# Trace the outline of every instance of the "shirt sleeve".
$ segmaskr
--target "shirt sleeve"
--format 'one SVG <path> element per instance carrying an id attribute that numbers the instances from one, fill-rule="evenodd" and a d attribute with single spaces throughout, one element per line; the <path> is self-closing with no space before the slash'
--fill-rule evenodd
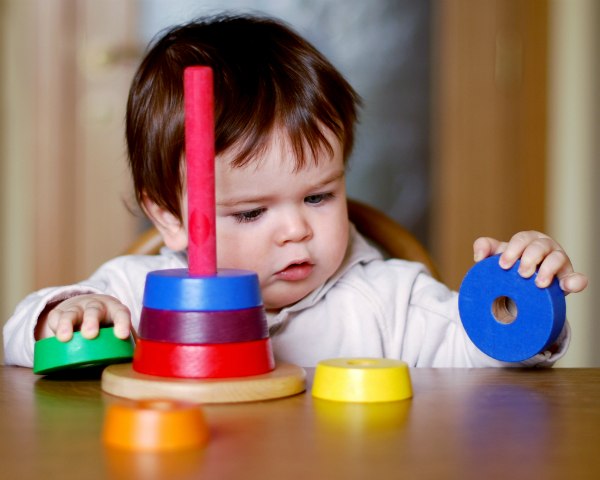
<path id="1" fill-rule="evenodd" d="M 458 294 L 424 273 L 420 273 L 416 277 L 408 307 L 408 315 L 410 321 L 407 327 L 406 341 L 415 341 L 420 347 L 414 358 L 417 366 L 450 367 L 550 367 L 566 353 L 570 340 L 570 329 L 567 322 L 552 350 L 544 351 L 526 360 L 516 363 L 503 362 L 486 355 L 471 341 L 463 326 L 458 310 Z"/>
<path id="2" fill-rule="evenodd" d="M 102 293 L 101 289 L 92 286 L 72 285 L 73 286 L 54 287 L 46 288 L 29 295 L 18 304 L 14 313 L 6 323 L 3 330 L 4 352 L 4 364 L 9 365 L 15 365 L 27 367 L 33 367 L 34 337 L 34 331 L 39 317 L 48 304 L 61 301 L 76 295 L 91 293 Z"/>
<path id="3" fill-rule="evenodd" d="M 19 303 L 10 319 L 6 323 L 3 330 L 4 352 L 4 361 L 6 365 L 15 365 L 27 367 L 33 367 L 34 349 L 34 331 L 39 317 L 48 304 L 63 300 L 77 295 L 88 294 L 104 294 L 114 296 L 130 309 L 132 325 L 137 329 L 146 275 L 148 271 L 182 266 L 180 259 L 172 255 L 147 256 L 138 255 L 118 257 L 102 265 L 89 279 L 72 285 L 46 288 L 30 294 Z"/>
<path id="4" fill-rule="evenodd" d="M 457 293 L 431 277 L 420 264 L 398 260 L 388 260 L 384 262 L 371 262 L 367 268 L 368 282 L 373 285 L 380 302 L 384 318 L 385 356 L 392 358 L 400 358 L 415 367 L 454 367 L 461 368 L 484 367 L 550 367 L 565 354 L 570 340 L 570 330 L 567 323 L 552 349 L 519 363 L 502 362 L 485 354 L 471 341 L 464 328 L 459 314 Z"/>

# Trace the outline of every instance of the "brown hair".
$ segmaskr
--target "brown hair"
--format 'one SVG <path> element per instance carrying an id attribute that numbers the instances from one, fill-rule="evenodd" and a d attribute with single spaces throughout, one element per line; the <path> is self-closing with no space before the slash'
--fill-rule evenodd
<path id="1" fill-rule="evenodd" d="M 137 200 L 140 204 L 144 195 L 182 220 L 179 203 L 183 184 L 181 162 L 184 150 L 183 69 L 191 65 L 206 65 L 214 69 L 215 153 L 218 155 L 235 146 L 236 155 L 232 165 L 237 168 L 251 162 L 268 146 L 270 134 L 275 127 L 283 127 L 296 154 L 296 168 L 300 169 L 305 164 L 304 151 L 307 146 L 315 158 L 318 150 L 333 151 L 321 128 L 330 129 L 342 143 L 346 160 L 352 150 L 359 97 L 339 72 L 309 43 L 284 23 L 265 17 L 223 15 L 198 20 L 168 30 L 152 43 L 134 77 L 128 98 L 126 120 L 126 134 L 129 160 Z"/>

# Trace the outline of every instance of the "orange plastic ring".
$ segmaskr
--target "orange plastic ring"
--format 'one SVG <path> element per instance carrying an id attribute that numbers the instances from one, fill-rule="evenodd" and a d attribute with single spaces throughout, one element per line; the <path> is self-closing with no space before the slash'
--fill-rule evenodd
<path id="1" fill-rule="evenodd" d="M 133 369 L 140 373 L 165 377 L 194 378 L 226 378 L 241 377 L 265 374 L 273 370 L 275 366 L 271 345 L 270 338 L 261 339 L 253 341 L 218 344 L 183 344 L 154 341 L 140 338 L 137 342 L 133 360 Z"/>
<path id="2" fill-rule="evenodd" d="M 160 451 L 197 448 L 207 443 L 209 435 L 208 429 L 203 412 L 197 404 L 171 400 L 155 399 L 153 400 L 142 400 L 126 404 L 116 403 L 109 406 L 105 417 L 103 433 L 103 441 L 108 446 L 132 450 L 149 451 Z"/>

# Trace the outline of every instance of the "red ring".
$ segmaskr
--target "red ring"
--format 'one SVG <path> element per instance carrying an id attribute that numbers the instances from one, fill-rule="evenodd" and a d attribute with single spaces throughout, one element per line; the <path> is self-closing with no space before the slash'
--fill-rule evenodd
<path id="1" fill-rule="evenodd" d="M 240 377 L 264 374 L 272 371 L 275 367 L 270 338 L 246 342 L 195 345 L 160 342 L 139 338 L 136 344 L 133 361 L 133 369 L 140 373 L 164 377 L 193 378 L 227 378 Z"/>

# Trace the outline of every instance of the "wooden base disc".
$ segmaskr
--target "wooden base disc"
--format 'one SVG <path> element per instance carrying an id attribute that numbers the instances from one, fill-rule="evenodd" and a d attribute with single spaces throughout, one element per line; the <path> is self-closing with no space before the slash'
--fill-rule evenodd
<path id="1" fill-rule="evenodd" d="M 290 364 L 278 364 L 274 370 L 266 374 L 244 377 L 212 379 L 185 379 L 160 377 L 139 373 L 133 370 L 131 363 L 111 365 L 104 370 L 102 376 L 102 389 L 107 393 L 117 396 L 135 400 L 157 398 L 162 398 L 189 401 L 197 403 L 237 403 L 273 399 L 289 396 L 303 392 L 306 388 L 305 382 L 306 372 L 300 367 Z"/>

